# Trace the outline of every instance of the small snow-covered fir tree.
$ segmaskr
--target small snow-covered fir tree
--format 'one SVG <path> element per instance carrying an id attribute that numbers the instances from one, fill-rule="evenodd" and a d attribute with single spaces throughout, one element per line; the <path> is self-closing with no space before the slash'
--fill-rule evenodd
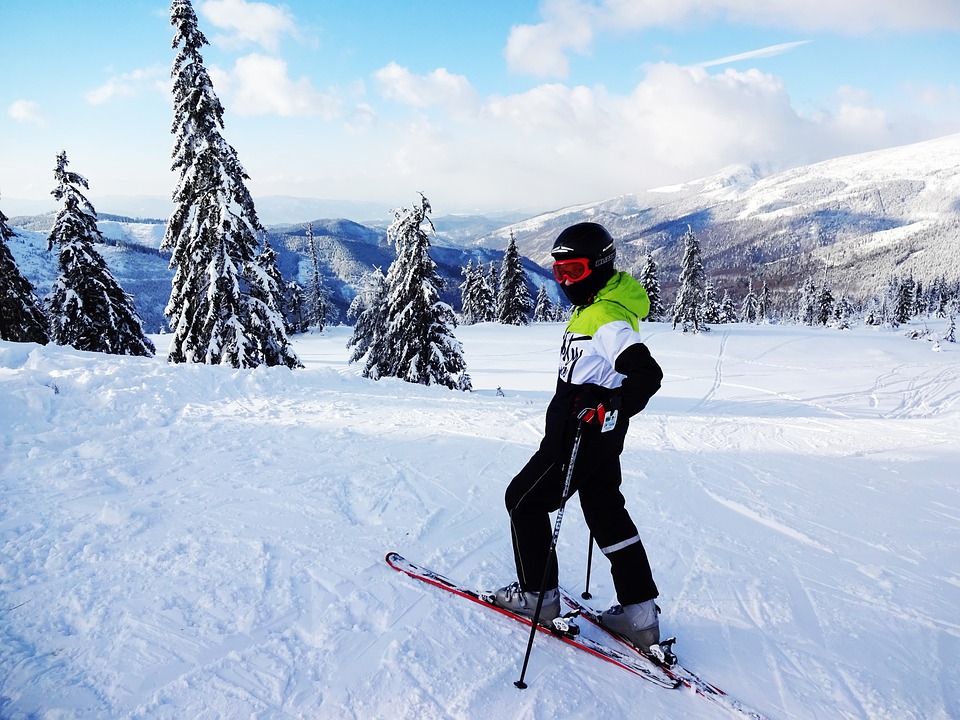
<path id="1" fill-rule="evenodd" d="M 849 329 L 850 325 L 850 319 L 854 312 L 854 307 L 850 300 L 847 296 L 842 296 L 840 300 L 835 304 L 833 312 L 834 326 L 838 329 Z"/>
<path id="2" fill-rule="evenodd" d="M 725 289 L 722 299 L 719 303 L 718 312 L 718 322 L 722 324 L 727 324 L 736 322 L 737 318 L 735 306 L 734 302 L 727 289 Z"/>
<path id="3" fill-rule="evenodd" d="M 383 375 L 389 374 L 389 357 L 386 345 L 386 332 L 388 317 L 387 299 L 388 295 L 387 280 L 379 267 L 364 276 L 359 291 L 351 303 L 347 313 L 348 320 L 354 323 L 353 332 L 346 346 L 353 349 L 348 362 L 352 363 L 364 360 L 363 376 L 377 380 Z"/>
<path id="4" fill-rule="evenodd" d="M 30 342 L 45 344 L 49 341 L 47 319 L 34 291 L 32 284 L 22 275 L 8 246 L 8 242 L 16 235 L 8 225 L 8 217 L 0 210 L 0 339 L 15 342 Z"/>
<path id="5" fill-rule="evenodd" d="M 295 280 L 289 280 L 284 287 L 285 306 L 287 309 L 285 316 L 287 325 L 288 333 L 302 333 L 306 331 L 308 327 L 306 316 L 305 297 L 303 287 Z"/>
<path id="6" fill-rule="evenodd" d="M 678 294 L 673 310 L 672 326 L 681 325 L 684 331 L 691 329 L 695 332 L 708 329 L 701 314 L 706 296 L 706 276 L 702 261 L 700 245 L 691 227 L 687 231 L 683 237 L 684 247 Z"/>
<path id="7" fill-rule="evenodd" d="M 759 300 L 753 289 L 751 281 L 748 287 L 748 291 L 741 304 L 739 318 L 740 322 L 747 323 L 755 323 L 759 321 Z"/>
<path id="8" fill-rule="evenodd" d="M 478 314 L 479 322 L 495 322 L 497 318 L 498 279 L 499 275 L 495 262 L 491 260 L 485 274 L 478 264 L 478 279 L 475 291 L 474 303 Z"/>
<path id="9" fill-rule="evenodd" d="M 223 110 L 199 50 L 209 43 L 200 29 L 190 0 L 172 0 L 169 19 L 175 31 L 172 46 L 177 51 L 172 67 L 174 112 L 173 129 L 174 138 L 173 169 L 180 176 L 173 195 L 174 207 L 160 248 L 171 251 L 171 267 L 176 269 L 171 295 L 166 310 L 173 336 L 168 357 L 171 362 L 197 362 L 247 368 L 263 364 L 296 367 L 300 364 L 288 340 L 279 310 L 281 290 L 264 269 L 267 260 L 259 250 L 258 234 L 265 232 L 257 217 L 254 203 L 245 183 L 248 178 L 234 150 L 222 137 Z"/>
<path id="10" fill-rule="evenodd" d="M 319 251 L 316 240 L 314 236 L 312 223 L 308 223 L 306 227 L 307 247 L 310 260 L 310 277 L 307 284 L 305 295 L 306 319 L 307 325 L 322 331 L 326 323 L 329 312 L 328 296 L 324 286 L 322 274 L 320 266 Z"/>
<path id="11" fill-rule="evenodd" d="M 700 316 L 705 324 L 715 324 L 721 322 L 720 315 L 721 312 L 720 303 L 717 298 L 715 287 L 711 281 L 707 281 L 705 288 L 703 303 L 700 312 Z"/>
<path id="12" fill-rule="evenodd" d="M 812 277 L 808 277 L 801 288 L 798 291 L 798 301 L 797 322 L 811 326 L 816 322 L 817 316 L 817 290 Z"/>
<path id="13" fill-rule="evenodd" d="M 50 324 L 50 339 L 61 345 L 69 345 L 80 350 L 122 355 L 153 356 L 156 347 L 144 334 L 141 319 L 137 313 L 132 297 L 124 292 L 93 245 L 102 242 L 102 236 L 98 228 L 96 211 L 79 188 L 88 189 L 87 179 L 65 168 L 69 165 L 65 151 L 60 151 L 54 173 L 57 185 L 51 194 L 62 203 L 48 239 L 48 250 L 58 249 L 58 277 L 45 302 Z"/>
<path id="14" fill-rule="evenodd" d="M 658 266 L 650 253 L 645 258 L 644 264 L 639 279 L 639 281 L 646 291 L 650 302 L 650 309 L 648 315 L 642 320 L 654 322 L 662 320 L 665 314 L 665 310 L 662 299 L 662 293 L 658 276 Z"/>
<path id="15" fill-rule="evenodd" d="M 497 321 L 502 324 L 519 325 L 525 325 L 529 323 L 529 315 L 533 306 L 527 286 L 526 275 L 513 233 L 511 231 L 510 240 L 501 265 L 499 280 L 499 291 L 497 297 Z"/>
<path id="16" fill-rule="evenodd" d="M 461 345 L 454 335 L 456 319 L 452 308 L 438 298 L 442 280 L 429 253 L 430 243 L 424 224 L 432 231 L 434 226 L 428 216 L 431 211 L 429 201 L 421 193 L 421 201 L 411 209 L 402 208 L 395 213 L 395 220 L 388 231 L 388 237 L 397 247 L 397 257 L 387 272 L 387 316 L 383 346 L 385 357 L 377 362 L 385 365 L 380 375 L 390 375 L 412 383 L 427 385 L 436 384 L 463 390 L 471 390 Z"/>
<path id="17" fill-rule="evenodd" d="M 472 257 L 461 271 L 465 281 L 460 285 L 461 297 L 461 320 L 463 324 L 470 325 L 481 322 L 484 314 L 483 309 L 478 306 L 479 297 L 478 290 L 479 284 L 483 282 L 482 266 L 474 266 Z"/>
<path id="18" fill-rule="evenodd" d="M 913 315 L 915 302 L 914 294 L 915 290 L 915 283 L 912 276 L 895 280 L 895 292 L 893 310 L 893 322 L 897 325 L 905 323 L 909 321 Z"/>
<path id="19" fill-rule="evenodd" d="M 555 322 L 557 315 L 557 311 L 549 296 L 545 285 L 540 285 L 537 293 L 533 316 L 533 323 Z"/>
<path id="20" fill-rule="evenodd" d="M 291 345 L 286 330 L 283 282 L 276 264 L 276 254 L 265 238 L 260 252 L 253 263 L 248 265 L 244 274 L 249 288 L 247 302 L 251 332 L 247 336 L 252 346 L 250 355 L 257 357 L 260 363 L 270 366 L 284 365 L 291 368 L 303 367 Z"/>
<path id="21" fill-rule="evenodd" d="M 950 312 L 948 318 L 948 322 L 946 330 L 943 339 L 948 342 L 954 343 L 956 342 L 955 335 L 955 317 L 954 313 Z"/>
<path id="22" fill-rule="evenodd" d="M 770 317 L 771 301 L 771 294 L 765 279 L 760 293 L 757 299 L 757 322 L 764 323 L 768 321 Z"/>
<path id="23" fill-rule="evenodd" d="M 834 311 L 834 298 L 832 292 L 825 283 L 819 290 L 816 295 L 815 308 L 815 317 L 814 319 L 816 324 L 825 325 L 829 323 Z"/>

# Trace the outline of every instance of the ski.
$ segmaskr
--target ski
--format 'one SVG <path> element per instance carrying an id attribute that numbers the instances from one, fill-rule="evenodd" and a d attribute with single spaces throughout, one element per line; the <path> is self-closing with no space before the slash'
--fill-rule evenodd
<path id="1" fill-rule="evenodd" d="M 680 687 L 680 681 L 663 669 L 643 658 L 577 635 L 578 628 L 567 620 L 557 619 L 562 621 L 553 629 L 538 625 L 538 630 L 565 643 L 602 659 L 650 682 L 661 687 L 672 689 Z M 437 573 L 409 561 L 397 553 L 391 552 L 386 555 L 386 562 L 392 568 L 412 578 L 422 581 L 476 603 L 522 623 L 529 627 L 533 624 L 529 619 L 493 604 L 491 593 L 486 593 L 465 587 Z"/>
<path id="2" fill-rule="evenodd" d="M 719 688 L 704 680 L 678 663 L 670 648 L 674 642 L 672 638 L 662 644 L 668 645 L 668 651 L 673 663 L 665 663 L 654 655 L 637 647 L 625 638 L 609 630 L 602 624 L 600 613 L 585 605 L 560 587 L 561 599 L 582 617 L 606 633 L 659 667 L 679 684 L 694 691 L 709 701 L 731 711 L 753 720 L 767 720 L 766 716 L 751 708 L 729 695 Z"/>

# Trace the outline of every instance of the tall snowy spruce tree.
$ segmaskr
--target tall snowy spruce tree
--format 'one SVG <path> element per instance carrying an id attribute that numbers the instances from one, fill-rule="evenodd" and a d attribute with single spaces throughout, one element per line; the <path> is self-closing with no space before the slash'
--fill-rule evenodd
<path id="1" fill-rule="evenodd" d="M 457 324 L 452 308 L 440 300 L 439 291 L 443 282 L 429 253 L 430 243 L 424 223 L 432 230 L 433 226 L 428 216 L 431 211 L 430 203 L 421 193 L 421 201 L 411 209 L 403 208 L 395 212 L 395 220 L 388 231 L 388 238 L 396 245 L 397 257 L 388 270 L 386 282 L 385 320 L 381 337 L 357 338 L 356 348 L 367 344 L 369 376 L 393 376 L 412 383 L 427 385 L 436 384 L 463 390 L 471 390 L 461 345 L 452 332 Z M 370 318 L 372 326 L 377 324 L 374 318 Z"/>
<path id="2" fill-rule="evenodd" d="M 9 226 L 7 216 L 0 210 L 0 339 L 15 342 L 29 342 L 45 344 L 49 341 L 47 319 L 30 282 L 21 274 L 7 243 L 16 235 Z"/>
<path id="3" fill-rule="evenodd" d="M 104 260 L 94 248 L 94 244 L 104 242 L 97 225 L 97 212 L 79 189 L 88 189 L 87 179 L 65 168 L 69 165 L 65 151 L 57 154 L 57 163 L 54 173 L 57 185 L 51 194 L 62 203 L 48 239 L 48 250 L 58 249 L 58 277 L 45 302 L 50 323 L 50 337 L 53 342 L 82 350 L 121 355 L 154 356 L 154 344 L 144 335 L 141 319 L 136 311 L 132 297 L 125 293 L 113 277 Z"/>
<path id="4" fill-rule="evenodd" d="M 510 240 L 501 265 L 499 280 L 499 291 L 497 297 L 497 321 L 503 324 L 518 325 L 525 325 L 529 323 L 529 315 L 533 307 L 526 281 L 526 274 L 522 265 L 522 260 L 518 251 L 513 233 L 511 231 Z"/>
<path id="5" fill-rule="evenodd" d="M 687 231 L 683 237 L 684 251 L 681 267 L 678 295 L 673 311 L 673 328 L 680 324 L 685 332 L 691 329 L 695 332 L 708 329 L 702 317 L 703 309 L 706 298 L 706 276 L 702 261 L 700 245 L 691 227 Z"/>
<path id="6" fill-rule="evenodd" d="M 200 51 L 208 42 L 200 30 L 190 0 L 173 0 L 170 10 L 171 24 L 175 29 L 172 47 L 178 50 L 172 66 L 174 113 L 172 129 L 175 138 L 172 169 L 180 174 L 173 198 L 175 206 L 160 248 L 171 251 L 171 267 L 176 270 L 169 302 L 165 311 L 173 333 L 169 356 L 171 362 L 195 362 L 245 368 L 261 365 L 302 366 L 289 343 L 280 309 L 282 290 L 262 264 L 270 259 L 261 253 L 257 235 L 265 231 L 257 218 L 253 200 L 244 182 L 248 179 L 233 148 L 222 138 L 223 108 L 215 93 Z"/>

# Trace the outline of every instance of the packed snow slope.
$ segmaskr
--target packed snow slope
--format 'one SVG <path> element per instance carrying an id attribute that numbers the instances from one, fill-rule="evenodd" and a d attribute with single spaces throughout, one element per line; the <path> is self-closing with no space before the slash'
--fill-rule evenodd
<path id="1" fill-rule="evenodd" d="M 723 713 L 690 692 L 663 690 L 546 636 L 536 638 L 524 692 L 515 688 L 528 633 L 517 623 L 392 571 L 382 560 L 388 549 L 477 587 L 491 588 L 514 579 L 503 489 L 536 447 L 554 376 L 561 326 L 459 328 L 476 393 L 360 379 L 344 348 L 348 328 L 295 339 L 305 370 L 171 366 L 162 359 L 122 358 L 26 344 L 0 343 L 0 718 L 22 718 L 717 718 Z M 960 432 L 960 353 L 954 344 L 909 340 L 899 331 L 864 328 L 846 331 L 785 326 L 723 326 L 696 336 L 651 323 L 642 332 L 667 373 L 662 390 L 632 425 L 623 459 L 624 493 L 643 535 L 660 588 L 663 632 L 678 635 L 677 653 L 689 668 L 771 718 L 960 718 Z M 583 590 L 588 536 L 576 501 L 570 502 L 560 534 L 561 581 L 573 592 Z M 591 586 L 596 607 L 615 601 L 606 562 L 597 554 Z"/>

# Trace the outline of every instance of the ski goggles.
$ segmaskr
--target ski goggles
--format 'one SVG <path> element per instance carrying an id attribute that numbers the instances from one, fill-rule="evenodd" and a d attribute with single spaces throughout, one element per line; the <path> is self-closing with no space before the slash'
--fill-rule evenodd
<path id="1" fill-rule="evenodd" d="M 559 260 L 553 263 L 552 267 L 554 275 L 557 281 L 562 284 L 567 284 L 577 282 L 585 278 L 591 274 L 592 270 L 586 258 L 575 258 L 571 259 Z"/>

